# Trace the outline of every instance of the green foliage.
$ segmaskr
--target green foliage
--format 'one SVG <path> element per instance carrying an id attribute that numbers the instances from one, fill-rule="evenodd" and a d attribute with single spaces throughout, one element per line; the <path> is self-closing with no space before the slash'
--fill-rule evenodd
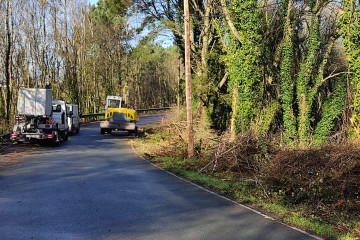
<path id="1" fill-rule="evenodd" d="M 129 53 L 129 63 L 127 67 L 127 71 L 129 80 L 129 86 L 132 93 L 129 97 L 130 102 L 132 102 L 136 108 L 158 107 L 176 105 L 176 96 L 178 85 L 177 80 L 178 82 L 179 55 L 177 47 L 165 48 L 157 44 L 144 40 Z"/>
<path id="2" fill-rule="evenodd" d="M 358 138 L 360 135 L 360 13 L 358 10 L 360 5 L 359 1 L 351 0 L 342 0 L 342 4 L 344 8 L 343 13 L 341 17 L 342 33 L 345 49 L 349 66 L 349 71 L 352 73 L 348 75 L 353 91 L 353 114 L 351 119 L 352 121 L 352 129 L 356 134 Z"/>
<path id="3" fill-rule="evenodd" d="M 316 16 L 317 10 L 315 7 L 315 1 L 311 1 L 312 6 L 311 24 L 309 32 L 308 46 L 308 50 L 307 55 L 304 61 L 301 65 L 300 72 L 297 81 L 297 98 L 299 109 L 298 129 L 300 145 L 306 146 L 309 142 L 310 132 L 310 122 L 312 103 L 309 99 L 309 91 L 310 85 L 312 78 L 312 73 L 315 67 L 319 50 L 320 50 L 319 27 L 319 19 L 317 15 Z"/>
<path id="4" fill-rule="evenodd" d="M 97 4 L 92 13 L 94 18 L 98 21 L 103 24 L 122 24 L 124 20 L 123 18 L 126 13 L 128 8 L 131 4 L 133 0 L 98 0 Z"/>
<path id="5" fill-rule="evenodd" d="M 294 84 L 292 78 L 293 49 L 293 41 L 292 39 L 293 31 L 289 16 L 290 12 L 288 12 L 285 14 L 286 23 L 284 26 L 284 32 L 282 52 L 282 57 L 280 73 L 280 79 L 281 103 L 283 111 L 284 133 L 284 142 L 290 145 L 297 139 L 296 123 L 296 119 L 293 108 L 294 102 Z M 284 4 L 287 8 L 288 1 L 284 0 L 287 4 Z"/>
<path id="6" fill-rule="evenodd" d="M 285 21 L 280 75 L 281 104 L 283 110 L 284 138 L 285 144 L 292 145 L 298 144 L 303 147 L 308 145 L 314 130 L 316 131 L 317 138 L 321 138 L 320 135 L 325 138 L 329 136 L 334 124 L 327 123 L 334 123 L 334 119 L 342 112 L 345 106 L 340 104 L 337 109 L 336 113 L 329 113 L 328 103 L 323 104 L 324 98 L 314 99 L 318 95 L 325 95 L 329 92 L 335 92 L 331 88 L 332 85 L 328 85 L 329 88 L 321 86 L 324 82 L 324 69 L 327 69 L 328 59 L 332 49 L 333 43 L 333 38 L 328 36 L 321 38 L 320 23 L 320 16 L 318 13 L 320 6 L 318 1 L 314 0 L 309 2 L 311 9 L 311 21 L 308 36 L 305 40 L 306 52 L 298 52 L 299 45 L 293 45 L 300 40 L 296 38 L 293 25 L 290 21 L 290 11 L 285 16 Z M 342 84 L 337 84 L 338 78 L 331 79 L 333 85 L 340 86 Z M 316 104 L 321 109 L 323 106 L 323 111 L 313 111 Z M 300 71 L 294 68 L 298 63 L 300 66 Z M 342 89 L 337 93 L 341 95 Z M 325 122 L 327 127 L 323 127 Z M 319 125 L 317 121 L 321 121 Z M 296 101 L 293 97 L 296 96 Z M 316 130 L 317 126 L 320 129 Z"/>
<path id="7" fill-rule="evenodd" d="M 321 119 L 317 125 L 314 136 L 314 144 L 319 145 L 326 141 L 335 125 L 336 121 L 339 117 L 343 110 L 345 106 L 346 88 L 346 79 L 344 76 L 339 83 L 334 93 L 331 94 L 325 102 L 323 108 L 323 114 Z"/>
<path id="8" fill-rule="evenodd" d="M 204 83 L 197 86 L 204 88 L 196 92 L 203 92 L 203 99 L 206 99 L 205 104 L 207 107 L 207 112 L 208 118 L 212 123 L 212 127 L 218 130 L 225 131 L 227 127 L 230 118 L 231 108 L 230 101 L 228 101 L 229 97 L 227 93 L 227 83 L 222 88 L 218 90 L 217 87 L 218 83 L 221 81 L 225 74 L 225 64 L 222 57 L 225 55 L 221 46 L 216 44 L 208 55 L 208 83 Z"/>
<path id="9" fill-rule="evenodd" d="M 236 28 L 241 34 L 245 40 L 241 43 L 231 34 L 229 38 L 229 51 L 226 60 L 230 77 L 230 90 L 235 87 L 239 88 L 239 98 L 237 102 L 236 120 L 235 123 L 237 133 L 245 131 L 249 129 L 251 121 L 261 105 L 258 105 L 261 91 L 261 83 L 259 80 L 261 76 L 260 54 L 262 50 L 260 29 L 261 27 L 261 17 L 257 1 L 249 0 L 238 0 L 232 2 L 232 6 L 231 8 L 234 18 Z"/>
<path id="10" fill-rule="evenodd" d="M 276 115 L 280 108 L 280 104 L 277 102 L 273 102 L 275 103 L 270 104 L 263 109 L 254 121 L 254 126 L 252 126 L 252 130 L 253 128 L 257 134 L 261 139 L 265 139 L 268 137 L 268 133 L 270 129 L 271 125 L 272 121 L 273 122 Z"/>
<path id="11" fill-rule="evenodd" d="M 291 215 L 285 218 L 285 220 L 291 224 L 293 224 L 302 228 L 307 229 L 321 235 L 332 237 L 339 237 L 339 234 L 334 231 L 333 227 L 326 224 L 316 222 L 312 221 L 307 218 L 303 217 L 299 214 L 295 213 L 292 213 Z"/>

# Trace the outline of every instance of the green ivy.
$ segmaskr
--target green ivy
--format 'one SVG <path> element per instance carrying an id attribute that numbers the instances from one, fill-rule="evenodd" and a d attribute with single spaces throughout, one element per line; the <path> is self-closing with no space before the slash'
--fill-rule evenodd
<path id="1" fill-rule="evenodd" d="M 310 127 L 311 107 L 312 109 L 311 101 L 309 101 L 309 91 L 310 85 L 312 78 L 312 73 L 315 67 L 317 59 L 318 54 L 320 49 L 319 30 L 319 19 L 316 15 L 317 10 L 315 6 L 315 1 L 311 1 L 312 12 L 311 27 L 310 25 L 308 44 L 308 52 L 306 57 L 304 61 L 301 65 L 300 72 L 297 81 L 297 99 L 299 108 L 298 127 L 299 138 L 300 144 L 304 146 L 309 144 L 310 131 Z"/>
<path id="2" fill-rule="evenodd" d="M 352 130 L 356 133 L 357 137 L 360 137 L 360 15 L 359 8 L 360 2 L 355 0 L 342 0 L 343 12 L 342 16 L 340 21 L 342 26 L 342 32 L 343 40 L 348 60 L 349 68 L 351 75 L 349 75 L 350 81 L 351 86 L 353 90 L 353 114 L 351 118 L 352 122 Z"/>
<path id="3" fill-rule="evenodd" d="M 275 101 L 264 108 L 257 117 L 254 128 L 256 131 L 260 139 L 266 139 L 272 123 L 277 113 L 280 108 L 280 106 L 279 102 Z"/>
<path id="4" fill-rule="evenodd" d="M 346 88 L 346 77 L 343 77 L 340 82 L 339 82 L 335 91 L 325 102 L 323 106 L 323 114 L 321 119 L 317 125 L 314 136 L 314 144 L 319 145 L 326 141 L 335 125 L 336 121 L 342 113 L 345 106 Z"/>
<path id="5" fill-rule="evenodd" d="M 291 145 L 297 139 L 296 122 L 296 118 L 294 114 L 293 107 L 294 97 L 294 88 L 293 81 L 291 76 L 293 59 L 293 43 L 292 39 L 293 31 L 292 25 L 290 21 L 290 10 L 288 10 L 288 1 L 284 0 L 283 2 L 284 10 L 283 8 L 285 18 L 284 33 L 282 52 L 282 57 L 280 73 L 280 84 L 281 100 L 281 104 L 283 112 L 284 132 L 284 140 L 286 144 Z"/>
<path id="6" fill-rule="evenodd" d="M 261 77 L 261 67 L 259 61 L 259 56 L 262 50 L 260 29 L 261 27 L 261 16 L 257 1 L 253 0 L 235 0 L 232 4 L 231 9 L 235 26 L 244 40 L 241 45 L 230 32 L 229 39 L 229 50 L 226 59 L 230 77 L 230 86 L 231 92 L 234 87 L 238 87 L 239 93 L 239 98 L 237 104 L 236 116 L 235 124 L 237 133 L 245 131 L 249 129 L 251 121 L 259 108 L 258 106 L 260 93 L 261 84 L 259 80 Z"/>

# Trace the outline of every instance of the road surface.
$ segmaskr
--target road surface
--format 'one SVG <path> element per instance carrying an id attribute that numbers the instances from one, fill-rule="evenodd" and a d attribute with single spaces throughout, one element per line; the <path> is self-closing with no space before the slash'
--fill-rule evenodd
<path id="1" fill-rule="evenodd" d="M 100 135 L 99 125 L 90 125 L 82 128 L 80 133 L 58 147 L 41 147 L 22 157 L 21 162 L 0 172 L 0 240 L 17 239 L 74 239 L 78 240 L 107 239 L 134 239 L 167 240 L 175 239 L 214 240 L 242 239 L 251 240 L 267 239 L 282 240 L 309 240 L 314 238 L 258 214 L 230 201 L 210 193 L 157 168 L 145 161 L 133 155 L 126 143 L 126 138 L 118 134 L 110 135 Z"/>

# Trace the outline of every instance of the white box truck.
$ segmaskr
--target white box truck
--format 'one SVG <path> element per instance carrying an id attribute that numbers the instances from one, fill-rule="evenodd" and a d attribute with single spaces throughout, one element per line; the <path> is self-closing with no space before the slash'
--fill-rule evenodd
<path id="1" fill-rule="evenodd" d="M 52 101 L 51 89 L 20 88 L 18 94 L 18 98 L 17 105 L 18 115 L 16 118 L 16 123 L 13 128 L 13 132 L 10 136 L 11 140 L 15 141 L 19 143 L 36 140 L 46 140 L 58 143 L 63 140 L 68 140 L 68 136 L 67 117 L 66 113 L 65 102 L 61 101 Z M 58 116 L 63 114 L 64 121 L 60 118 Z"/>

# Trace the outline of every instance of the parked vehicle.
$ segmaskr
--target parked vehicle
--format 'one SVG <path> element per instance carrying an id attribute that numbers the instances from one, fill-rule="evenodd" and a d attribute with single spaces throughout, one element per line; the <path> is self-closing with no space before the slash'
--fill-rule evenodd
<path id="1" fill-rule="evenodd" d="M 61 100 L 53 100 L 52 103 L 52 117 L 55 122 L 58 126 L 59 132 L 60 130 L 60 135 L 63 140 L 67 141 L 68 139 L 69 126 L 68 121 L 68 115 L 66 106 L 66 102 Z"/>
<path id="2" fill-rule="evenodd" d="M 20 143 L 28 141 L 39 140 L 43 141 L 47 140 L 56 143 L 61 143 L 59 142 L 68 140 L 68 131 L 66 109 L 64 101 L 52 101 L 51 89 L 20 88 L 18 94 L 17 108 L 18 112 L 12 134 L 10 136 L 11 140 Z"/>
<path id="3" fill-rule="evenodd" d="M 74 104 L 67 104 L 68 120 L 69 129 L 69 133 L 70 135 L 74 135 L 75 133 L 79 133 L 80 129 L 80 118 L 79 109 L 78 105 Z"/>

